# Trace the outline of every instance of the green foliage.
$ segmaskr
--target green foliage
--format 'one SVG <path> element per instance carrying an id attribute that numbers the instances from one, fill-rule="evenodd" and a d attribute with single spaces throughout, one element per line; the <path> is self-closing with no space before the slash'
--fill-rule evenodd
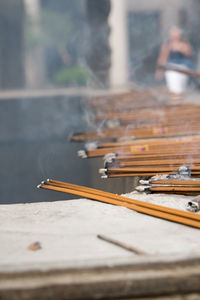
<path id="1" fill-rule="evenodd" d="M 71 66 L 73 67 L 68 67 L 64 68 L 54 74 L 53 81 L 54 84 L 62 86 L 73 85 L 85 86 L 87 83 L 89 79 L 89 72 L 85 69 L 78 66 Z"/>

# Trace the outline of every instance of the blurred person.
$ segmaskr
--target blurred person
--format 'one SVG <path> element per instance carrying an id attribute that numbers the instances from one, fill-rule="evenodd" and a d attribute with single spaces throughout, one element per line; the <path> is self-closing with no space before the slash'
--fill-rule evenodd
<path id="1" fill-rule="evenodd" d="M 157 64 L 159 66 L 170 65 L 183 68 L 190 69 L 192 68 L 192 49 L 190 44 L 185 37 L 182 32 L 178 27 L 173 27 L 169 33 L 169 41 L 162 44 Z M 180 95 L 184 93 L 186 89 L 188 80 L 188 76 L 182 73 L 174 71 L 168 70 L 164 72 L 162 69 L 157 68 L 155 75 L 156 80 L 161 81 L 165 75 L 166 84 L 169 90 L 174 94 Z"/>

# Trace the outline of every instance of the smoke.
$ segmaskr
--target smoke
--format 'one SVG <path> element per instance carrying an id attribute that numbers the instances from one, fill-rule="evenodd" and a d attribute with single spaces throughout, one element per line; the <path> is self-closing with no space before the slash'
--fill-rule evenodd
<path id="1" fill-rule="evenodd" d="M 76 164 L 80 166 L 81 162 L 75 159 L 77 147 L 68 143 L 67 138 L 70 132 L 83 131 L 86 127 L 97 130 L 101 134 L 104 127 L 108 125 L 106 117 L 100 123 L 95 121 L 94 111 L 80 101 L 82 89 L 86 95 L 89 90 L 94 91 L 107 89 L 109 85 L 109 74 L 113 67 L 113 49 L 109 48 L 111 36 L 114 28 L 109 28 L 107 15 L 112 13 L 112 6 L 109 13 L 109 5 L 99 10 L 95 9 L 95 4 L 99 6 L 106 1 L 92 0 L 93 11 L 88 14 L 87 0 L 42 0 L 38 1 L 24 0 L 17 0 L 15 4 L 16 10 L 12 8 L 8 1 L 3 1 L 0 5 L 2 14 L 1 25 L 0 66 L 1 64 L 0 84 L 1 88 L 19 89 L 23 78 L 19 79 L 25 71 L 25 88 L 29 90 L 29 100 L 15 94 L 11 102 L 1 101 L 1 108 L 0 112 L 2 121 L 0 143 L 0 151 L 5 158 L 2 164 L 4 167 L 6 160 L 10 167 L 1 168 L 6 174 L 3 184 L 3 188 L 6 199 L 23 196 L 23 191 L 18 192 L 17 187 L 25 180 L 30 184 L 26 186 L 31 187 L 37 183 L 38 177 L 48 177 L 56 173 L 62 177 L 69 175 Z M 144 87 L 149 87 L 151 92 L 160 102 L 164 102 L 164 96 L 153 91 L 156 84 L 154 80 L 154 73 L 161 43 L 168 40 L 167 31 L 175 23 L 183 29 L 194 50 L 194 60 L 198 68 L 198 56 L 200 45 L 200 37 L 199 33 L 200 23 L 199 15 L 200 5 L 198 1 L 165 1 L 122 1 L 126 6 L 125 20 L 126 26 L 126 36 L 127 46 L 126 59 L 128 67 L 129 86 L 139 90 Z M 16 184 L 16 189 L 10 194 L 6 182 L 10 182 L 10 170 L 14 170 L 12 181 L 19 180 L 20 184 Z M 66 89 L 66 96 L 54 96 L 64 89 Z M 116 47 L 122 47 L 124 39 L 119 39 Z M 114 120 L 109 126 L 119 126 L 118 121 Z M 99 22 L 93 29 L 90 20 Z M 128 134 L 130 127 L 128 125 L 124 132 L 124 137 Z M 44 90 L 48 90 L 48 96 L 42 96 Z M 34 93 L 33 89 L 37 90 L 37 96 L 31 97 Z M 164 113 L 160 111 L 160 119 L 163 118 Z M 84 181 L 87 176 L 79 175 Z M 120 0 L 110 1 L 112 5 Z M 26 198 L 29 198 L 27 187 Z M 115 30 L 120 30 L 117 24 Z M 71 96 L 70 92 L 77 96 Z M 9 95 L 14 93 L 9 91 Z M 38 194 L 33 197 L 38 198 Z"/>

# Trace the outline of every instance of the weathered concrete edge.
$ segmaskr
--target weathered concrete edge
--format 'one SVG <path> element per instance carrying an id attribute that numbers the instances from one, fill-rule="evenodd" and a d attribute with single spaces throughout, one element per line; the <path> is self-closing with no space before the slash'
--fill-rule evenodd
<path id="1" fill-rule="evenodd" d="M 85 97 L 94 96 L 102 96 L 109 95 L 114 93 L 118 93 L 119 94 L 125 92 L 126 92 L 130 89 L 125 88 L 104 90 L 104 89 L 100 90 L 87 88 L 58 88 L 52 89 L 54 88 L 48 88 L 50 89 L 32 90 L 12 90 L 0 91 L 0 100 L 9 100 L 21 98 L 41 98 L 59 96 L 87 96 Z"/>
<path id="2" fill-rule="evenodd" d="M 18 264 L 12 265 L 8 264 L 0 263 L 0 279 L 1 275 L 12 274 L 17 274 L 41 272 L 47 272 L 57 270 L 61 272 L 66 271 L 74 271 L 98 269 L 112 268 L 129 267 L 140 268 L 152 265 L 153 266 L 171 264 L 200 263 L 200 254 L 195 252 L 187 255 L 173 254 L 171 256 L 167 255 L 157 255 L 137 256 L 122 258 L 113 257 L 112 259 L 93 259 L 72 261 L 65 260 L 67 261 L 43 262 L 22 264 Z"/>
<path id="3" fill-rule="evenodd" d="M 179 260 L 174 259 L 163 262 L 159 260 L 152 262 L 135 262 L 131 263 L 129 258 L 126 264 L 116 264 L 113 266 L 106 266 L 68 269 L 55 269 L 43 270 L 20 272 L 8 272 L 0 274 L 0 299 L 12 300 L 13 299 L 68 299 L 103 299 L 125 297 L 138 297 L 166 295 L 172 295 L 177 293 L 184 294 L 196 292 L 200 292 L 200 258 L 190 258 Z"/>

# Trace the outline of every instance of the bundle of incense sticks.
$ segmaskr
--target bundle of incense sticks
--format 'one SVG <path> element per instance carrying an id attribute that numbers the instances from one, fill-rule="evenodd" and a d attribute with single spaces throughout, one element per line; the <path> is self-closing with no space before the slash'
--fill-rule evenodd
<path id="1" fill-rule="evenodd" d="M 124 136 L 129 137 L 133 137 L 136 139 L 148 139 L 164 137 L 172 137 L 181 136 L 194 135 L 198 135 L 200 130 L 200 125 L 199 121 L 194 125 L 187 124 L 188 126 L 179 125 L 175 126 L 158 126 L 151 128 L 133 128 L 124 126 L 112 128 L 106 128 L 99 131 L 90 131 L 83 133 L 76 133 L 71 136 L 71 141 L 81 142 L 85 141 L 98 140 L 109 140 L 118 139 L 124 137 Z"/>
<path id="2" fill-rule="evenodd" d="M 200 168 L 200 159 L 199 154 L 195 154 L 191 155 L 185 153 L 185 148 L 184 150 L 184 154 L 179 153 L 177 156 L 174 152 L 171 155 L 170 153 L 166 154 L 160 153 L 162 154 L 136 155 L 132 155 L 116 156 L 112 155 L 111 157 L 107 156 L 105 159 L 104 168 L 99 170 L 103 177 L 104 178 L 110 177 L 131 176 L 138 176 L 139 173 L 142 176 L 150 173 L 154 173 L 163 174 L 167 172 L 171 172 L 184 165 L 187 165 L 190 169 L 192 175 L 199 174 Z M 172 148 L 175 150 L 178 148 L 174 147 Z M 162 150 L 162 148 L 159 149 Z"/>
<path id="3" fill-rule="evenodd" d="M 98 106 L 95 107 L 96 113 L 95 119 L 97 123 L 104 121 L 104 124 L 112 124 L 113 128 L 105 128 L 101 130 L 93 131 L 89 131 L 79 134 L 74 134 L 71 138 L 72 141 L 104 140 L 118 139 L 124 137 L 134 137 L 137 139 L 146 139 L 164 137 L 191 135 L 199 134 L 200 128 L 200 106 L 193 104 L 183 103 L 177 106 L 160 106 L 156 104 L 152 107 L 147 106 L 142 108 L 137 106 L 138 101 L 132 101 L 133 107 L 127 110 L 119 109 L 118 111 L 114 110 L 105 113 L 103 109 L 108 104 L 114 107 L 114 99 L 119 99 L 120 105 L 126 107 L 128 94 L 124 94 L 117 98 L 113 97 L 109 98 L 108 103 L 104 101 L 96 101 L 102 105 L 99 114 Z M 148 93 L 142 93 L 147 97 Z M 147 104 L 150 99 L 146 98 Z M 137 96 L 143 92 L 136 93 Z"/>
<path id="4" fill-rule="evenodd" d="M 99 169 L 99 173 L 100 173 L 102 178 L 108 178 L 127 177 L 146 176 L 153 176 L 158 175 L 167 174 L 170 172 L 175 172 L 177 171 L 177 167 L 178 165 L 173 167 L 169 166 L 162 165 L 160 166 L 141 166 L 130 168 L 105 168 Z M 200 174 L 200 165 L 195 165 L 194 167 L 190 165 L 191 172 L 191 176 L 199 176 Z"/>
<path id="5" fill-rule="evenodd" d="M 52 190 L 60 192 L 67 193 L 94 200 L 102 202 L 119 206 L 123 206 L 138 212 L 170 221 L 186 225 L 197 228 L 200 228 L 200 216 L 195 214 L 191 212 L 187 212 L 162 206 L 157 205 L 137 200 L 124 197 L 114 194 L 90 188 L 72 184 L 54 180 L 47 180 L 46 182 L 42 182 L 38 187 L 43 189 Z"/>
<path id="6" fill-rule="evenodd" d="M 156 108 L 160 107 L 161 108 L 166 107 L 164 108 L 171 107 L 178 107 L 181 105 L 169 102 L 166 98 L 164 102 L 162 98 L 162 101 L 142 101 L 144 100 L 138 101 L 133 101 L 133 99 L 128 100 L 125 98 L 117 102 L 116 100 L 114 101 L 109 100 L 109 102 L 105 103 L 105 101 L 99 100 L 98 103 L 92 103 L 92 102 L 89 104 L 92 109 L 96 111 L 97 111 L 97 115 L 102 115 L 100 114 L 106 113 L 105 114 L 113 112 L 113 113 L 122 112 L 126 113 L 125 112 L 133 111 L 138 111 L 142 109 L 153 108 L 157 107 Z M 134 99 L 137 100 L 139 99 Z"/>
<path id="7" fill-rule="evenodd" d="M 111 154 L 111 157 L 107 156 L 105 160 L 104 168 L 103 168 L 98 171 L 102 174 L 102 178 L 126 177 L 139 176 L 152 176 L 158 174 L 165 174 L 176 171 L 180 167 L 183 165 L 187 165 L 191 171 L 191 175 L 194 176 L 200 175 L 200 158 L 198 153 L 193 153 L 193 145 L 186 145 L 183 149 L 175 147 L 173 147 L 171 153 L 168 149 L 168 152 L 161 148 L 153 152 L 148 152 L 148 155 L 144 154 L 126 155 L 122 154 L 122 155 Z M 179 151 L 178 155 L 176 153 Z M 88 152 L 91 153 L 91 151 Z"/>
<path id="8" fill-rule="evenodd" d="M 191 121 L 191 114 L 194 115 L 194 120 L 198 121 L 199 117 L 198 111 L 199 113 L 200 108 L 198 105 L 185 103 L 175 107 L 171 105 L 166 106 L 162 104 L 162 106 L 157 104 L 155 107 L 138 107 L 134 104 L 132 108 L 130 106 L 128 110 L 123 111 L 123 108 L 118 111 L 113 110 L 109 112 L 105 112 L 101 109 L 100 111 L 96 110 L 96 117 L 94 116 L 96 121 L 100 121 L 110 119 L 118 119 L 126 124 L 128 122 L 133 123 L 137 122 L 146 124 L 147 123 L 152 124 L 153 121 L 160 122 L 167 122 L 168 124 L 173 123 L 177 124 L 178 122 L 182 122 L 185 118 L 189 121 Z M 126 102 L 120 101 L 121 105 L 126 106 Z M 102 108 L 105 106 L 102 102 Z"/>
<path id="9" fill-rule="evenodd" d="M 142 176 L 166 175 L 170 173 L 177 173 L 177 169 L 185 165 L 190 169 L 190 177 L 200 176 L 200 158 L 199 154 L 200 144 L 200 106 L 195 104 L 187 103 L 181 103 L 174 105 L 170 105 L 172 102 L 169 96 L 165 91 L 163 94 L 163 100 L 167 102 L 163 106 L 163 101 L 159 101 L 160 92 L 148 91 L 133 91 L 119 95 L 112 95 L 102 98 L 91 99 L 87 102 L 94 108 L 95 117 L 94 119 L 97 123 L 104 121 L 105 126 L 103 129 L 95 131 L 89 131 L 71 136 L 73 141 L 95 141 L 95 143 L 87 143 L 84 149 L 79 151 L 78 155 L 83 158 L 104 157 L 104 168 L 99 170 L 103 178 Z M 150 192 L 187 193 L 199 193 L 199 185 L 182 185 L 150 184 L 140 188 Z M 106 128 L 109 124 L 114 127 Z"/>
<path id="10" fill-rule="evenodd" d="M 187 155 L 199 154 L 200 136 L 189 136 L 182 139 L 177 138 L 173 139 L 165 139 L 149 140 L 135 141 L 120 143 L 113 143 L 103 144 L 96 144 L 96 149 L 90 150 L 85 149 L 77 153 L 79 156 L 88 157 L 94 157 L 103 156 L 109 153 L 115 153 L 118 157 L 127 155 L 131 156 L 137 155 L 137 157 L 141 156 L 162 154 L 163 155 L 170 155 L 176 153 Z"/>
<path id="11" fill-rule="evenodd" d="M 173 125 L 177 125 L 184 122 L 184 119 L 191 123 L 191 115 L 193 115 L 192 121 L 198 122 L 199 116 L 200 107 L 196 105 L 192 104 L 186 104 L 175 108 L 173 107 L 159 107 L 134 110 L 129 109 L 129 111 L 125 112 L 122 111 L 118 112 L 101 113 L 97 113 L 95 119 L 97 121 L 117 119 L 119 120 L 121 125 L 126 124 L 135 124 L 139 123 L 140 125 L 144 124 L 145 125 L 154 123 L 155 124 L 159 123 L 160 124 Z"/>
<path id="12" fill-rule="evenodd" d="M 186 177 L 178 178 L 172 178 L 174 177 L 168 178 L 167 177 L 164 179 L 158 179 L 152 178 L 148 180 L 140 180 L 141 185 L 136 187 L 136 190 L 140 192 L 155 193 L 165 193 L 184 194 L 199 194 L 200 192 L 200 178 L 190 178 Z"/>
<path id="13" fill-rule="evenodd" d="M 87 99 L 86 103 L 96 111 L 104 113 L 106 112 L 123 111 L 136 110 L 138 109 L 156 107 L 179 106 L 178 104 L 171 101 L 171 95 L 166 89 L 160 88 L 151 90 L 133 90 L 129 92 L 109 95 L 100 96 Z"/>
<path id="14" fill-rule="evenodd" d="M 183 143 L 200 142 L 200 136 L 198 135 L 193 135 L 191 136 L 166 138 L 152 139 L 146 140 L 148 139 L 134 140 L 123 141 L 107 142 L 96 143 L 96 148 L 107 148 L 128 146 L 135 146 L 139 148 L 145 145 L 151 146 L 166 145 L 177 143 L 179 144 Z"/>

